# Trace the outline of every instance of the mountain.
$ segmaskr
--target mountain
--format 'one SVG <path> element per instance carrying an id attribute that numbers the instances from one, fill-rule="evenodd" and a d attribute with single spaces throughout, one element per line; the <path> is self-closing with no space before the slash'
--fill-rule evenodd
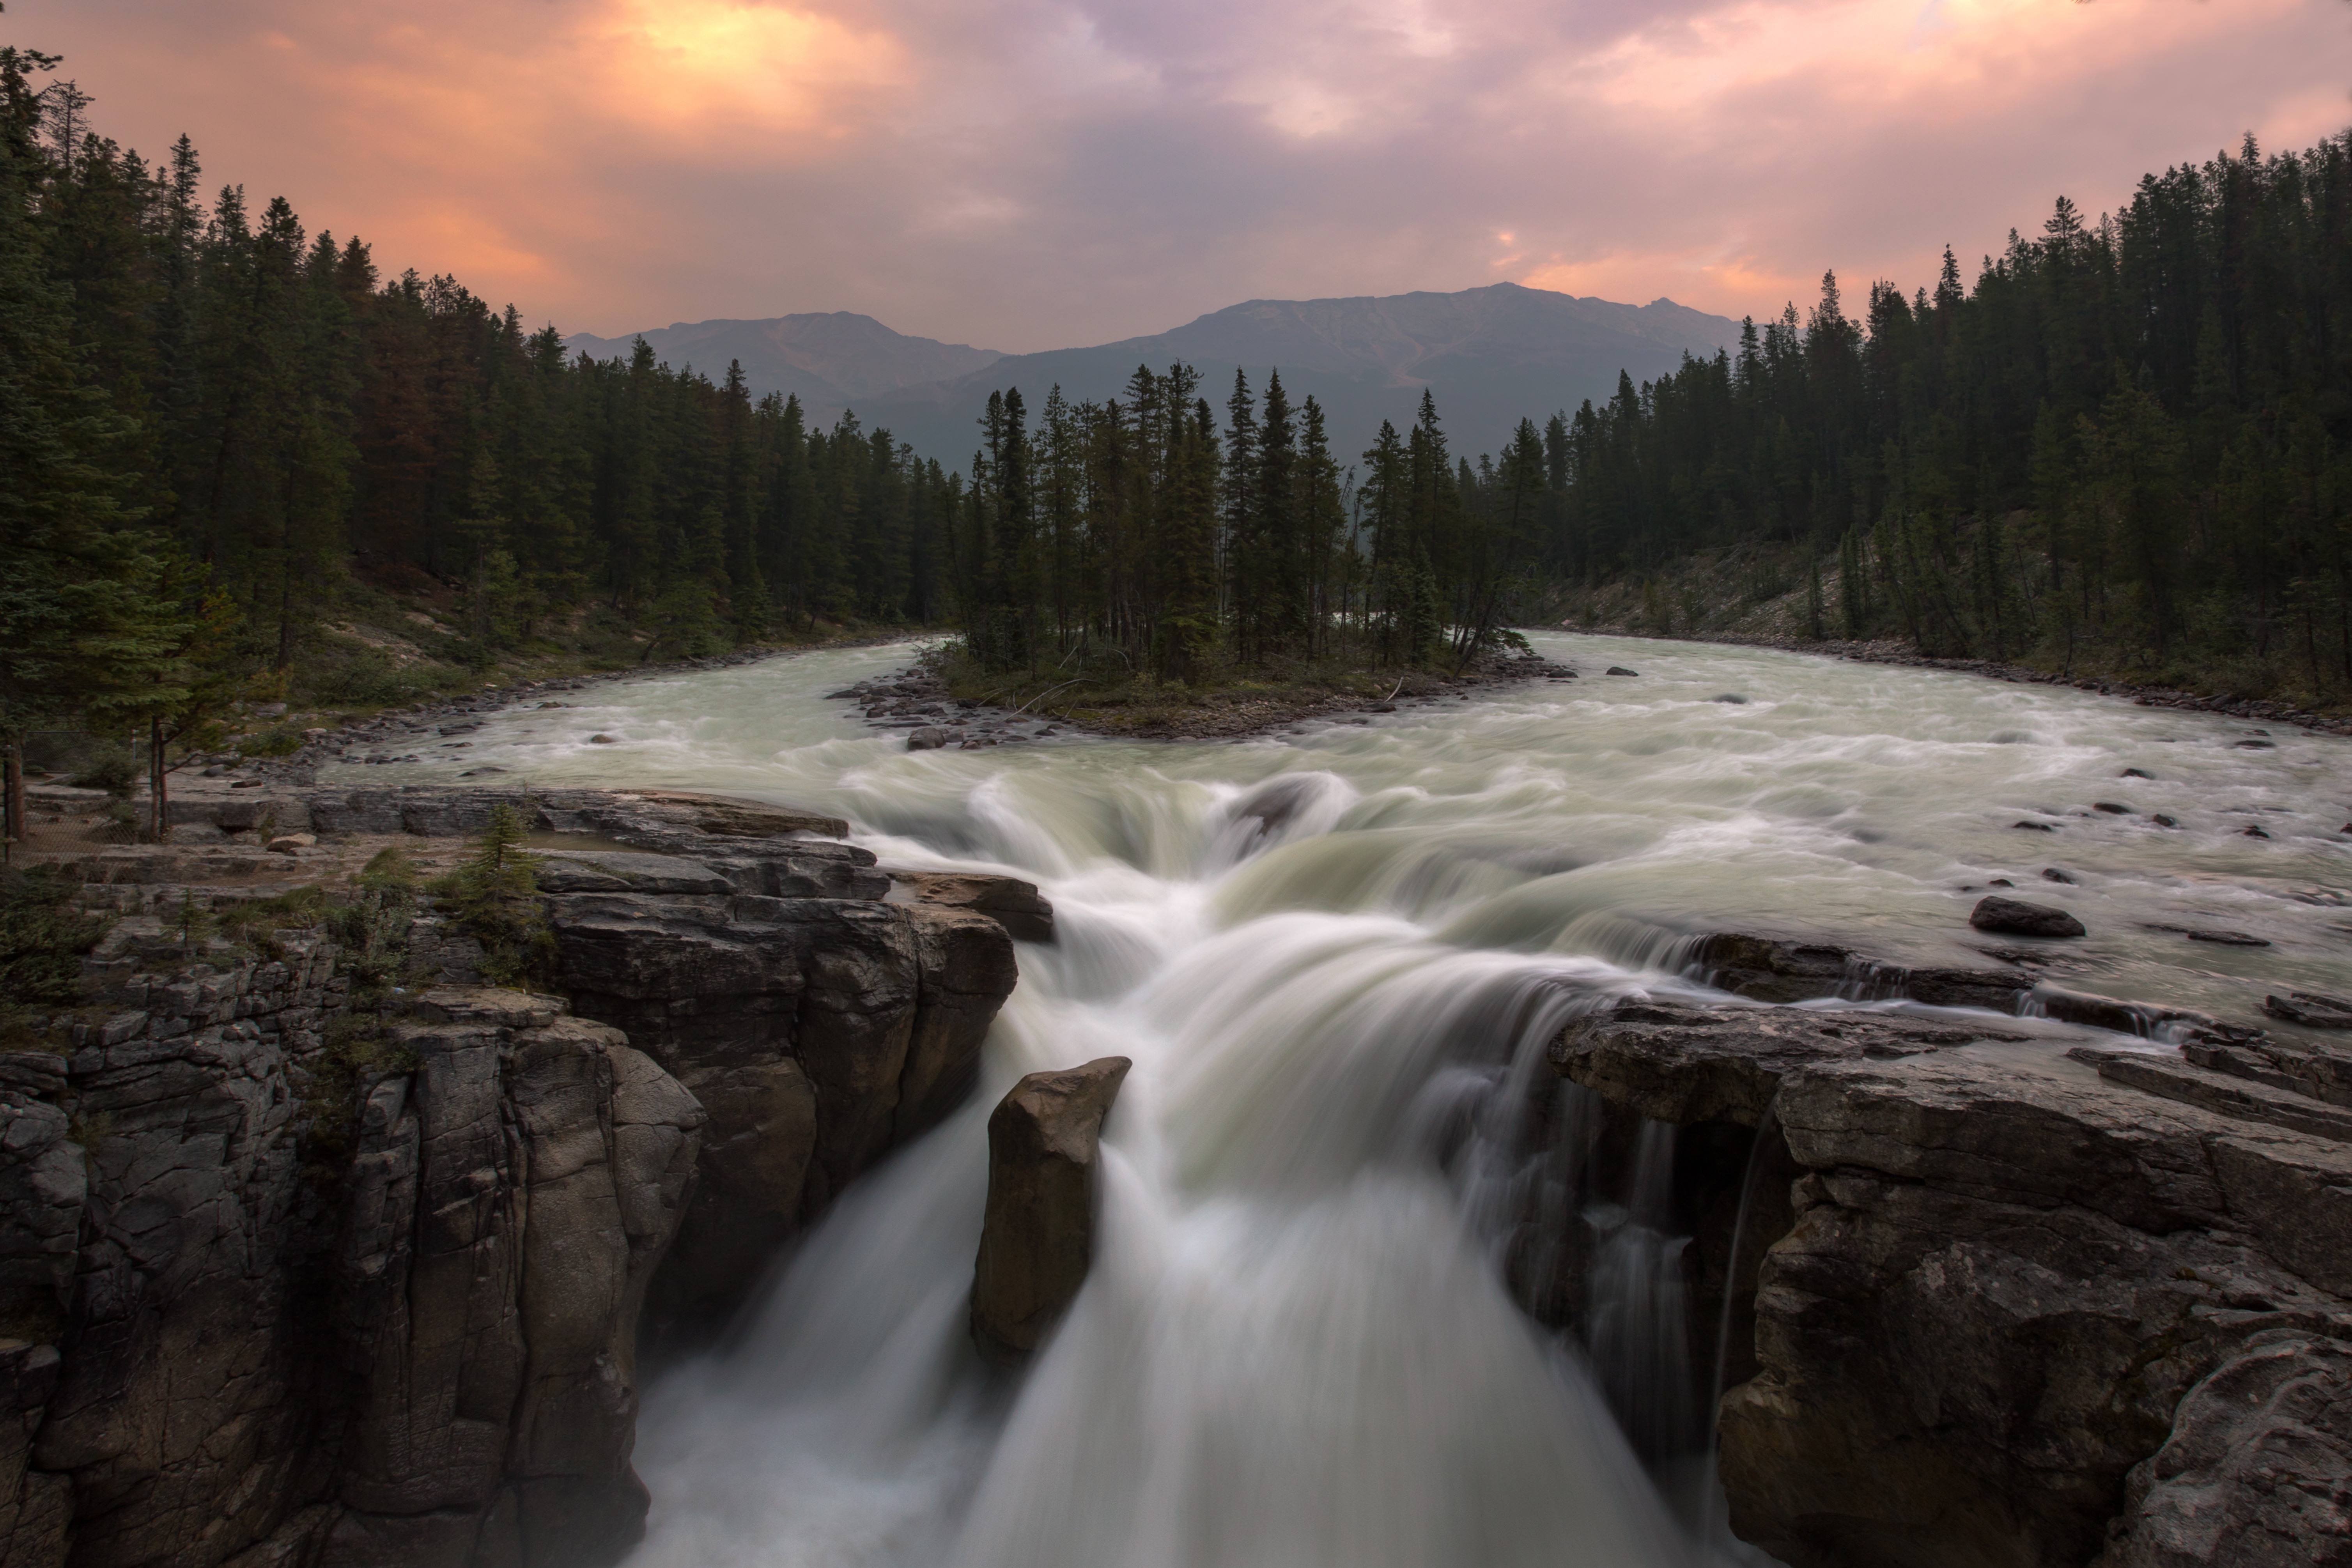
<path id="1" fill-rule="evenodd" d="M 1260 390 L 1270 368 L 1278 368 L 1294 405 L 1310 392 L 1324 405 L 1335 451 L 1347 463 L 1368 445 L 1383 417 L 1403 428 L 1429 387 L 1458 454 L 1498 451 L 1521 416 L 1537 419 L 1613 393 L 1621 370 L 1641 382 L 1675 368 L 1685 351 L 1706 357 L 1738 341 L 1738 324 L 1662 299 L 1637 307 L 1503 283 L 1463 291 L 1295 301 L 1254 300 L 1214 312 L 1168 332 L 1094 347 L 1003 357 L 979 371 L 927 386 L 908 386 L 857 405 L 864 423 L 888 427 L 922 454 L 960 465 L 977 444 L 976 421 L 991 390 L 1017 385 L 1034 415 L 1055 383 L 1073 401 L 1117 397 L 1139 363 L 1160 370 L 1178 358 L 1203 371 L 1202 392 L 1221 413 L 1237 368 Z"/>
<path id="2" fill-rule="evenodd" d="M 813 415 L 830 423 L 843 409 L 896 389 L 961 377 L 1003 357 L 995 351 L 898 334 L 868 316 L 848 312 L 793 314 L 769 319 L 687 322 L 613 340 L 581 332 L 565 339 L 568 347 L 601 359 L 631 354 L 634 336 L 643 336 L 661 361 L 679 367 L 689 364 L 718 381 L 730 361 L 740 361 L 754 396 L 772 391 L 799 395 Z"/>
<path id="3" fill-rule="evenodd" d="M 663 359 L 719 374 L 730 357 L 740 358 L 754 390 L 798 392 L 816 422 L 853 406 L 865 425 L 888 428 L 922 455 L 961 466 L 978 444 L 977 420 L 991 391 L 1019 386 L 1034 417 L 1054 384 L 1072 402 L 1118 397 L 1139 363 L 1161 371 L 1179 359 L 1203 371 L 1202 392 L 1221 413 L 1237 368 L 1260 391 L 1270 368 L 1279 369 L 1294 404 L 1311 392 L 1324 406 L 1335 451 L 1345 464 L 1366 447 L 1384 417 L 1402 427 L 1412 418 L 1424 387 L 1433 390 L 1455 452 L 1467 455 L 1499 450 L 1520 417 L 1537 419 L 1613 393 L 1621 370 L 1643 382 L 1675 368 L 1685 352 L 1706 357 L 1738 341 L 1738 324 L 1660 298 L 1641 308 L 1505 283 L 1464 290 L 1295 301 L 1253 299 L 1165 332 L 1091 347 L 1009 356 L 903 337 L 860 315 L 793 316 L 769 322 L 707 322 L 645 335 Z M 572 339 L 596 353 L 626 352 L 625 340 Z"/>

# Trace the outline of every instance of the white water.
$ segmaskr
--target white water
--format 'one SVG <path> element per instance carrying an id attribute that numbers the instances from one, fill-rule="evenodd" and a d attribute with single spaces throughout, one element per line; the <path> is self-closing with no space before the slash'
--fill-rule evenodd
<path id="1" fill-rule="evenodd" d="M 1587 1204 L 1572 1158 L 1530 1155 L 1519 1123 L 1559 1020 L 1615 993 L 1704 994 L 1665 972 L 1679 934 L 1727 927 L 1836 938 L 1899 962 L 1983 965 L 1964 918 L 1990 876 L 2077 912 L 2092 928 L 2054 977 L 2074 988 L 2197 1007 L 2247 1022 L 2264 988 L 2343 989 L 2352 947 L 2352 798 L 2343 742 L 2280 732 L 2274 750 L 2236 750 L 2248 725 L 1958 676 L 1686 644 L 1559 637 L 1538 644 L 1588 675 L 1247 744 L 1148 747 L 1095 742 L 911 754 L 817 694 L 904 661 L 904 650 L 863 650 L 609 686 L 492 719 L 445 764 L 347 769 L 351 782 L 419 781 L 495 762 L 516 782 L 699 786 L 839 810 L 887 862 L 1004 869 L 1040 883 L 1055 904 L 1059 944 L 1021 948 L 1022 983 L 990 1041 L 986 1085 L 968 1110 L 851 1191 L 725 1355 L 673 1375 L 648 1393 L 637 1461 L 657 1501 L 635 1568 L 1316 1568 L 1675 1564 L 1696 1560 L 1611 1420 L 1603 1386 L 1636 1434 L 1690 1427 L 1711 1368 L 1688 1366 L 1663 1188 L 1671 1143 L 1652 1134 L 1626 1208 Z M 1019 1073 L 1117 1052 L 1137 1062 L 1106 1132 L 1104 1215 L 1095 1272 L 1056 1340 L 1016 1387 L 991 1383 L 964 1347 L 962 1314 L 984 1189 L 984 1112 Z M 1538 1206 L 1596 1227 L 1594 1365 L 1535 1329 L 1504 1294 L 1495 1260 L 1513 1215 Z M 2147 925 L 2246 930 L 2273 947 L 2210 947 Z M 2097 800 L 2179 817 L 2180 831 L 2089 811 Z M 2042 810 L 2056 834 L 2010 827 Z"/>

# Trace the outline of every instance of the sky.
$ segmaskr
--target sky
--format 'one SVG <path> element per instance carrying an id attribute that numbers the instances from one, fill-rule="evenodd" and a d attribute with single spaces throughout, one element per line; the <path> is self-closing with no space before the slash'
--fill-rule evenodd
<path id="1" fill-rule="evenodd" d="M 184 131 L 198 146 L 208 182 L 289 198 L 311 229 L 363 236 L 384 269 L 445 273 L 531 320 L 610 336 L 682 320 L 852 309 L 903 331 L 1017 353 L 1156 332 L 1241 300 L 1458 289 L 1503 280 L 1637 303 L 1662 297 L 1735 317 L 1810 301 L 1831 267 L 1853 298 L 1872 277 L 1920 285 L 1950 243 L 1969 276 L 2013 227 L 2033 232 L 2061 193 L 2094 214 L 2124 204 L 2142 173 L 2234 148 L 2249 131 L 2270 151 L 2305 145 L 2352 122 L 2352 5 L 2341 0 L 7 0 L 0 40 L 63 55 L 102 132 L 152 157 Z"/>

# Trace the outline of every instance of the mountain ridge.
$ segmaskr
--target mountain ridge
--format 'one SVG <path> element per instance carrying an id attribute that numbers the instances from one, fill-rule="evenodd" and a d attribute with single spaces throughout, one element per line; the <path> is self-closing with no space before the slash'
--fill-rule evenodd
<path id="1" fill-rule="evenodd" d="M 1018 385 L 1034 414 L 1055 384 L 1073 402 L 1118 397 L 1139 363 L 1160 370 L 1180 358 L 1202 371 L 1202 395 L 1221 405 L 1237 370 L 1260 387 L 1268 370 L 1279 370 L 1294 402 L 1314 394 L 1324 406 L 1342 461 L 1369 443 L 1381 420 L 1410 421 L 1423 389 L 1430 391 L 1463 453 L 1497 450 L 1520 417 L 1542 418 L 1613 392 L 1621 371 L 1644 382 L 1675 367 L 1685 353 L 1706 355 L 1737 341 L 1738 324 L 1660 297 L 1641 307 L 1503 282 L 1463 290 L 1242 301 L 1165 331 L 1096 345 L 1011 355 L 901 337 L 866 316 L 786 317 L 771 321 L 678 324 L 646 340 L 669 361 L 689 340 L 717 350 L 737 341 L 759 350 L 762 340 L 747 330 L 793 321 L 856 319 L 911 350 L 866 336 L 903 371 L 894 382 L 869 377 L 861 392 L 796 364 L 791 382 L 737 352 L 693 360 L 709 372 L 740 357 L 754 390 L 798 392 L 815 424 L 854 409 L 865 426 L 887 428 L 922 455 L 961 465 L 977 443 L 975 422 L 991 392 Z M 986 357 L 964 369 L 922 381 L 903 374 L 933 350 Z M 592 340 L 625 352 L 627 340 Z M 828 341 L 846 343 L 847 333 L 836 327 Z"/>

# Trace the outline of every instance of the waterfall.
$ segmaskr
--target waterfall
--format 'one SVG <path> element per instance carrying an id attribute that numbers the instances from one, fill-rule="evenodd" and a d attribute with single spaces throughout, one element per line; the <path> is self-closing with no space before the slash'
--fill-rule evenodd
<path id="1" fill-rule="evenodd" d="M 2246 753 L 2221 717 L 2120 706 L 2072 691 L 1738 649 L 1538 635 L 1543 653 L 1592 668 L 1630 661 L 1639 680 L 1549 682 L 1237 745 L 1140 745 L 1066 737 L 1044 745 L 913 753 L 819 695 L 904 661 L 904 650 L 856 650 L 588 689 L 568 708 L 491 716 L 447 761 L 339 769 L 335 783 L 425 781 L 495 763 L 517 781 L 722 789 L 834 811 L 887 863 L 1005 873 L 1036 882 L 1056 906 L 1058 941 L 1020 949 L 1021 985 L 994 1029 L 973 1103 L 845 1194 L 722 1349 L 647 1388 L 637 1458 L 656 1504 L 636 1568 L 1286 1568 L 1689 1563 L 1688 1468 L 1701 1466 L 1724 1341 L 1692 1239 L 1693 1195 L 1672 1190 L 1676 1162 L 1722 1179 L 1723 1132 L 1643 1127 L 1551 1073 L 1545 1047 L 1570 1017 L 1624 997 L 1722 1002 L 1685 968 L 1709 933 L 1831 941 L 1873 956 L 1841 977 L 1846 1004 L 1894 1009 L 1892 975 L 2000 961 L 1965 925 L 1969 903 L 1997 878 L 2024 888 L 2063 844 L 2066 903 L 2092 930 L 2067 956 L 2113 995 L 2152 994 L 2221 1015 L 2250 990 L 2331 986 L 2330 954 L 2305 940 L 2313 903 L 2339 900 L 2341 804 L 2316 741 Z M 1106 1129 L 1097 1264 L 1057 1336 L 1021 1378 L 992 1377 L 966 1345 L 963 1316 L 985 1187 L 985 1115 L 1020 1074 L 1117 1053 L 1136 1062 Z M 2275 936 L 2271 948 L 2215 947 L 2183 966 L 2178 928 L 2211 925 Z M 2171 833 L 2089 806 L 2119 797 L 2185 824 Z M 2069 812 L 2061 841 L 2011 828 L 2043 810 Z M 2260 810 L 2272 838 L 2246 840 L 2240 813 Z"/>

